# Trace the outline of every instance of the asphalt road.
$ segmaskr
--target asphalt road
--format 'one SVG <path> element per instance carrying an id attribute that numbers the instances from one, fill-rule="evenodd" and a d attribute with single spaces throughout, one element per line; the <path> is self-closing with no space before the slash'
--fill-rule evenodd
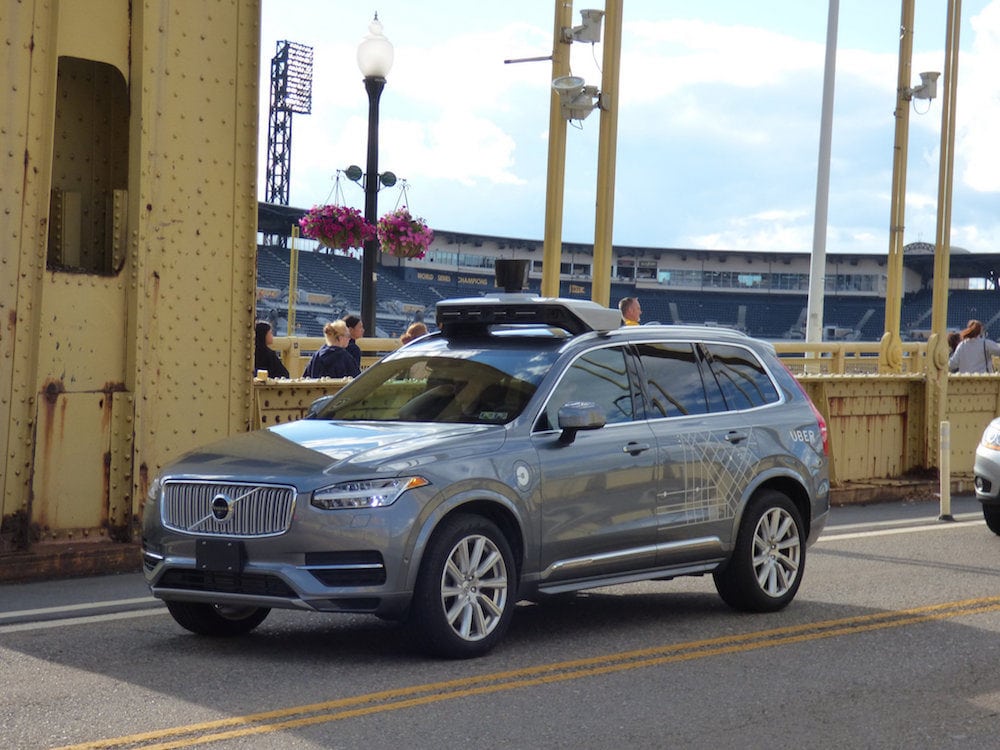
<path id="1" fill-rule="evenodd" d="M 939 521 L 937 503 L 904 503 L 835 509 L 831 526 L 809 553 L 800 595 L 786 611 L 771 615 L 742 615 L 729 610 L 716 595 L 710 577 L 610 587 L 540 605 L 521 606 L 505 643 L 484 659 L 458 662 L 428 660 L 414 652 L 403 628 L 371 618 L 275 611 L 251 636 L 234 640 L 201 639 L 178 628 L 135 575 L 0 586 L 0 748 L 393 748 L 481 747 L 494 748 L 775 748 L 995 748 L 1000 727 L 1000 538 L 987 531 L 973 498 L 954 498 L 952 522 Z"/>

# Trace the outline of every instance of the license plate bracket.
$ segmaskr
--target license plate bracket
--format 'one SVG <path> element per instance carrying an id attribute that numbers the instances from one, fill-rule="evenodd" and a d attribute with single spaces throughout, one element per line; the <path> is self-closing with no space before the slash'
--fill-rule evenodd
<path id="1" fill-rule="evenodd" d="M 212 539 L 199 539 L 196 544 L 196 566 L 198 570 L 214 572 L 241 573 L 246 561 L 246 553 L 244 543 L 238 540 Z"/>

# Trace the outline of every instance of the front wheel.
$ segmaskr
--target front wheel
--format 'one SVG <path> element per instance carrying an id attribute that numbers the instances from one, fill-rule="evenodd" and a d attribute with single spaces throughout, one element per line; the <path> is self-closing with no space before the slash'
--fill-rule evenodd
<path id="1" fill-rule="evenodd" d="M 242 606 L 176 601 L 167 601 L 166 605 L 171 615 L 179 625 L 192 632 L 202 635 L 225 637 L 242 635 L 251 631 L 259 625 L 269 614 L 270 609 L 250 606 Z"/>
<path id="2" fill-rule="evenodd" d="M 432 654 L 452 658 L 468 658 L 485 654 L 499 642 L 508 628 L 515 604 L 516 581 L 515 566 L 509 543 L 497 526 L 485 518 L 464 514 L 448 518 L 434 534 L 426 550 L 415 588 L 409 619 L 423 648 Z"/>
<path id="3" fill-rule="evenodd" d="M 730 606 L 739 610 L 757 612 L 769 612 L 784 608 L 794 597 L 800 585 L 805 565 L 805 535 L 800 513 L 792 501 L 784 494 L 773 490 L 766 490 L 755 495 L 748 504 L 741 522 L 735 547 L 732 556 L 722 569 L 714 573 L 715 585 L 722 599 Z"/>
<path id="4" fill-rule="evenodd" d="M 1000 505 L 984 505 L 982 506 L 984 519 L 989 529 L 995 534 L 1000 535 Z"/>

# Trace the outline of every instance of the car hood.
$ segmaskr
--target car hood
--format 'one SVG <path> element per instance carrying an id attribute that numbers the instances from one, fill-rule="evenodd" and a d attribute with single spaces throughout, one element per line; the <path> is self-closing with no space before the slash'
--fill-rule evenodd
<path id="1" fill-rule="evenodd" d="M 307 419 L 289 423 L 224 439 L 186 455 L 167 468 L 164 474 L 264 481 L 289 481 L 301 477 L 360 471 L 394 474 L 427 466 L 438 460 L 459 458 L 492 452 L 502 445 L 506 434 L 503 426 L 391 422 L 343 422 Z"/>

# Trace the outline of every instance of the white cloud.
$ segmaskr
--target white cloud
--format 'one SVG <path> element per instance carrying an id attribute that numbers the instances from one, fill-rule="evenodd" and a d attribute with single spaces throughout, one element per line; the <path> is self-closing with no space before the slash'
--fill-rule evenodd
<path id="1" fill-rule="evenodd" d="M 514 138 L 488 119 L 460 109 L 451 109 L 443 112 L 437 120 L 427 123 L 412 121 L 392 121 L 386 124 L 385 138 L 407 146 L 394 155 L 402 174 L 409 173 L 420 174 L 432 179 L 452 179 L 464 186 L 471 187 L 483 182 L 517 185 L 524 184 L 524 180 L 513 172 L 516 145 Z"/>
<path id="2" fill-rule="evenodd" d="M 694 248 L 724 249 L 754 251 L 801 252 L 811 249 L 813 234 L 810 211 L 800 210 L 773 209 L 746 216 L 730 218 L 722 230 L 688 238 Z"/>
<path id="3" fill-rule="evenodd" d="M 633 23 L 622 25 L 635 47 L 623 48 L 622 71 L 635 73 L 642 70 L 644 75 L 630 75 L 622 91 L 637 100 L 652 100 L 671 95 L 680 89 L 708 84 L 722 84 L 742 88 L 755 88 L 779 84 L 796 71 L 815 69 L 818 61 L 822 66 L 823 46 L 764 29 L 741 26 L 727 26 L 695 20 L 672 20 L 659 22 Z"/>
<path id="4" fill-rule="evenodd" d="M 504 60 L 550 54 L 552 42 L 536 27 L 521 23 L 511 23 L 494 31 L 469 33 L 436 40 L 431 46 L 400 45 L 397 52 L 398 65 L 392 72 L 392 84 L 396 95 L 409 99 L 431 109 L 460 107 L 471 112 L 490 113 L 509 110 L 512 106 L 511 91 L 521 87 L 532 87 L 543 94 L 548 91 L 550 63 L 528 63 L 504 64 Z"/>
<path id="5" fill-rule="evenodd" d="M 994 1 L 971 19 L 974 39 L 970 52 L 961 58 L 959 64 L 960 87 L 958 91 L 961 98 L 956 107 L 956 113 L 960 120 L 956 145 L 956 170 L 965 184 L 973 190 L 984 192 L 1000 192 L 1000 151 L 997 147 L 997 124 L 1000 120 L 1000 19 L 1000 1 Z"/>

